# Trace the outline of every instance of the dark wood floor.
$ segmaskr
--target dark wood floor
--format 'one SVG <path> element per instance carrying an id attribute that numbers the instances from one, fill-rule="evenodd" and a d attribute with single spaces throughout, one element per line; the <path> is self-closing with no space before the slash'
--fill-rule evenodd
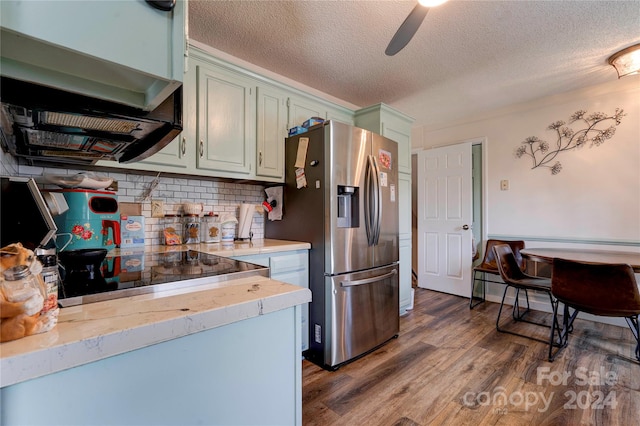
<path id="1" fill-rule="evenodd" d="M 497 332 L 494 326 L 499 304 L 487 302 L 469 311 L 467 299 L 416 288 L 415 309 L 401 318 L 399 337 L 372 353 L 333 372 L 326 371 L 307 361 L 303 362 L 303 425 L 477 425 L 484 424 L 523 425 L 637 425 L 640 412 L 640 364 L 634 360 L 633 338 L 629 329 L 577 319 L 568 346 L 553 363 L 547 361 L 548 347 L 543 343 L 520 337 Z M 504 311 L 501 325 L 514 327 L 543 339 L 548 338 L 548 329 L 523 323 L 514 324 Z M 535 312 L 535 318 L 548 321 L 551 315 Z"/>

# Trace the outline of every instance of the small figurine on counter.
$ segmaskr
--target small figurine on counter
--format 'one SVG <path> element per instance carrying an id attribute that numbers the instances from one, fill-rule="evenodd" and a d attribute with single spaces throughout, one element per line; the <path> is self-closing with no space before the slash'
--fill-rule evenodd
<path id="1" fill-rule="evenodd" d="M 42 266 L 32 251 L 24 247 L 19 243 L 15 243 L 0 249 L 0 342 L 14 340 L 31 335 L 49 331 L 56 325 L 59 312 L 59 308 L 45 309 L 45 302 L 48 298 L 46 287 L 41 276 Z"/>

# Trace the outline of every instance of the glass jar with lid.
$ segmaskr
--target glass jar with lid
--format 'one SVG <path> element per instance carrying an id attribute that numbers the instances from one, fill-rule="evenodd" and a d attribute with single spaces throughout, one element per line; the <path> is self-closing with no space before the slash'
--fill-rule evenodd
<path id="1" fill-rule="evenodd" d="M 184 244 L 196 244 L 200 242 L 200 219 L 199 215 L 195 214 L 189 214 L 184 216 L 183 221 L 183 226 Z"/>
<path id="2" fill-rule="evenodd" d="M 45 287 L 46 295 L 44 306 L 41 313 L 44 313 L 57 308 L 58 300 L 58 288 L 60 279 L 57 260 L 56 249 L 52 248 L 47 249 L 39 248 L 35 252 L 36 256 L 43 266 L 41 274 Z"/>
<path id="3" fill-rule="evenodd" d="M 37 295 L 39 296 L 35 308 L 38 309 L 34 312 L 25 312 L 30 316 L 40 311 L 44 304 L 44 296 L 42 290 L 38 284 L 37 279 L 30 271 L 28 266 L 24 265 L 19 265 L 9 268 L 3 272 L 4 280 L 2 283 L 2 290 L 6 299 L 10 302 L 23 302 Z"/>
<path id="4" fill-rule="evenodd" d="M 172 214 L 168 214 L 164 216 L 161 222 L 161 240 L 164 245 L 178 245 L 182 244 L 182 228 L 181 219 L 179 215 Z"/>
<path id="5" fill-rule="evenodd" d="M 220 242 L 221 235 L 220 222 L 218 215 L 211 212 L 202 218 L 201 229 L 201 242 L 206 243 L 216 243 Z"/>

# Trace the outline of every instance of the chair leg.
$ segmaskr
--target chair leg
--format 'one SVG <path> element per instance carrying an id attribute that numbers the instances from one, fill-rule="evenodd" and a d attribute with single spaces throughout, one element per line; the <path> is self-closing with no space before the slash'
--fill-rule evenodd
<path id="1" fill-rule="evenodd" d="M 484 280 L 485 278 L 483 271 L 482 280 L 480 280 L 482 287 L 482 297 L 475 297 L 475 284 L 477 280 L 476 275 L 477 271 L 473 271 L 471 279 L 471 291 L 469 308 L 472 309 L 476 306 L 485 301 L 486 297 L 486 285 Z M 474 304 L 474 300 L 478 300 L 478 302 Z"/>
<path id="2" fill-rule="evenodd" d="M 564 304 L 562 327 L 558 329 L 558 341 L 554 344 L 559 349 L 552 355 L 552 349 L 550 346 L 549 357 L 549 361 L 552 363 L 562 349 L 568 346 L 568 341 L 569 335 L 573 330 L 573 323 L 579 312 L 578 309 L 571 313 L 568 305 Z M 560 301 L 557 301 L 554 310 L 554 325 L 560 326 L 557 322 L 557 311 Z M 553 329 L 550 342 L 554 339 Z"/>
<path id="3" fill-rule="evenodd" d="M 632 332 L 636 341 L 636 346 L 635 353 L 636 357 L 640 362 L 640 325 L 638 319 L 638 315 L 633 316 L 625 318 Z"/>
<path id="4" fill-rule="evenodd" d="M 530 307 L 527 289 L 524 289 L 526 302 L 526 308 L 524 312 L 520 313 L 520 305 L 519 298 L 520 290 L 521 289 L 517 288 L 514 303 L 512 316 L 515 321 L 525 321 L 524 318 L 525 315 L 530 312 Z"/>
<path id="5" fill-rule="evenodd" d="M 504 305 L 504 301 L 506 297 L 507 292 L 510 286 L 506 285 L 503 294 L 496 322 L 496 330 L 500 332 L 507 332 L 502 330 L 501 330 L 499 325 L 501 316 L 501 313 Z"/>
<path id="6" fill-rule="evenodd" d="M 506 285 L 502 298 L 496 322 L 496 330 L 502 333 L 506 333 L 526 338 L 544 343 L 549 345 L 549 359 L 551 362 L 559 350 L 554 355 L 552 352 L 552 347 L 562 347 L 562 345 L 566 345 L 566 342 L 563 343 L 560 337 L 556 343 L 554 343 L 555 336 L 555 332 L 557 332 L 559 336 L 563 335 L 557 317 L 558 301 L 554 299 L 550 292 L 548 293 L 552 307 L 554 311 L 551 325 L 527 320 L 522 318 L 529 310 L 528 299 L 528 295 L 526 295 L 527 303 L 527 310 L 521 314 L 519 312 L 519 288 L 515 288 L 516 292 L 516 298 L 514 303 L 513 320 L 551 328 L 550 338 L 545 340 L 500 328 L 500 321 L 503 307 L 507 292 L 510 286 Z M 517 308 L 518 315 L 515 314 Z"/>
<path id="7" fill-rule="evenodd" d="M 548 361 L 553 362 L 562 349 L 568 345 L 568 334 L 563 334 L 563 330 L 565 329 L 565 324 L 569 317 L 568 312 L 568 308 L 565 304 L 564 310 L 565 312 L 563 316 L 563 324 L 562 328 L 558 319 L 558 310 L 560 302 L 558 299 L 554 300 L 552 295 L 550 294 L 550 298 L 553 309 L 553 313 L 549 344 L 549 350 Z M 555 339 L 556 331 L 558 336 L 557 342 Z M 557 348 L 554 354 L 553 349 L 554 347 Z"/>

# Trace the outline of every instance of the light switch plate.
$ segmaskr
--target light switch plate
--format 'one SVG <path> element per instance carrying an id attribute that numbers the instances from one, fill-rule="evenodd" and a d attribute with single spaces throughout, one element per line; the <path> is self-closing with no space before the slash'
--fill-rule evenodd
<path id="1" fill-rule="evenodd" d="M 164 201 L 162 200 L 152 200 L 151 203 L 151 217 L 157 218 L 161 218 L 164 217 Z"/>
<path id="2" fill-rule="evenodd" d="M 501 190 L 503 190 L 504 191 L 509 190 L 509 181 L 507 180 L 501 180 L 500 185 Z"/>

